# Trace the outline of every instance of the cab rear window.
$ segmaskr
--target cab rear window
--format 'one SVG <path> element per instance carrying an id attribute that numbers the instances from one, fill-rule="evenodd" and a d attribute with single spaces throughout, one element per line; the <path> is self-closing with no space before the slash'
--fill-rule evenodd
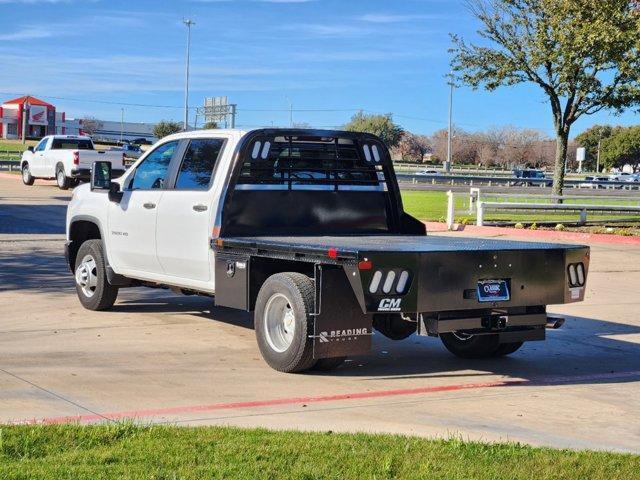
<path id="1" fill-rule="evenodd" d="M 93 150 L 93 145 L 91 141 L 86 139 L 58 139 L 54 138 L 53 140 L 51 149 L 85 150 Z"/>

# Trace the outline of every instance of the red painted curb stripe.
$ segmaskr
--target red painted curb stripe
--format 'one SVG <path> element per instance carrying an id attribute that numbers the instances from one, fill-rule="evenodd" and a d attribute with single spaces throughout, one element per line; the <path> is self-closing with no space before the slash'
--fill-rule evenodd
<path id="1" fill-rule="evenodd" d="M 70 416 L 49 417 L 40 419 L 34 419 L 11 422 L 17 424 L 51 424 L 74 423 L 87 423 L 128 418 L 145 418 L 161 416 L 251 408 L 339 401 L 437 393 L 444 392 L 512 386 L 535 385 L 550 385 L 568 383 L 604 380 L 611 380 L 634 377 L 640 377 L 640 371 L 627 372 L 551 377 L 534 380 L 515 379 L 480 383 L 457 384 L 407 389 L 400 389 L 340 394 L 323 396 L 313 396 L 212 404 L 208 405 L 182 406 L 152 409 L 148 409 Z"/>
<path id="2" fill-rule="evenodd" d="M 558 240 L 589 243 L 598 243 L 620 245 L 635 245 L 640 246 L 640 237 L 627 236 L 608 234 L 596 234 L 577 232 L 559 232 L 551 230 L 532 230 L 518 229 L 506 227 L 495 227 L 467 225 L 463 230 L 464 232 L 478 235 L 503 235 L 533 239 Z M 442 232 L 447 231 L 446 225 L 438 222 L 424 222 L 428 231 L 435 232 Z"/>

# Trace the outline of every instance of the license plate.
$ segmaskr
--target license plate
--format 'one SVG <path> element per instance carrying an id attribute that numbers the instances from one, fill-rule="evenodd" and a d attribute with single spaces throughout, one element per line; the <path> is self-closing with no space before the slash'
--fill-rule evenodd
<path id="1" fill-rule="evenodd" d="M 480 280 L 477 288 L 478 296 L 478 301 L 481 302 L 510 301 L 509 287 L 506 280 Z"/>

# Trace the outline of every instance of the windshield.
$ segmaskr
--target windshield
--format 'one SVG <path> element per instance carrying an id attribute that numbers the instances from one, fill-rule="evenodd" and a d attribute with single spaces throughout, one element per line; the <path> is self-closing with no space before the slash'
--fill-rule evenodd
<path id="1" fill-rule="evenodd" d="M 93 150 L 93 145 L 91 140 L 85 139 L 63 138 L 54 138 L 51 149 L 57 149 L 80 150 Z"/>

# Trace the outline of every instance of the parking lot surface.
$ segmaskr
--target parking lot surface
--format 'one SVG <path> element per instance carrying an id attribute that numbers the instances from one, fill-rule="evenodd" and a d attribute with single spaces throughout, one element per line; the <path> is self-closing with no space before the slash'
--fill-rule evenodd
<path id="1" fill-rule="evenodd" d="M 273 371 L 262 361 L 254 338 L 251 315 L 215 306 L 211 298 L 179 296 L 168 290 L 123 289 L 112 312 L 90 312 L 80 307 L 63 255 L 65 208 L 70 195 L 43 181 L 27 188 L 17 179 L 2 177 L 0 181 L 0 422 L 106 422 L 132 416 L 142 422 L 206 425 L 260 426 L 283 429 L 390 432 L 426 436 L 457 436 L 466 439 L 519 441 L 538 445 L 640 452 L 640 246 L 594 244 L 586 302 L 550 308 L 555 313 L 568 316 L 564 328 L 548 333 L 548 341 L 529 343 L 511 357 L 498 360 L 461 360 L 450 355 L 437 339 L 414 337 L 395 343 L 375 334 L 372 355 L 351 359 L 333 373 L 290 375 Z"/>

